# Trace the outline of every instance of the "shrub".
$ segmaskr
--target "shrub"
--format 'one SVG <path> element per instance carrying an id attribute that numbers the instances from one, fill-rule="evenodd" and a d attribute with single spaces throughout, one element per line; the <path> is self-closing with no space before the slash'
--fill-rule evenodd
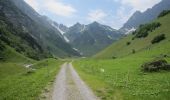
<path id="1" fill-rule="evenodd" d="M 155 37 L 154 38 L 151 42 L 153 44 L 158 43 L 163 40 L 165 39 L 165 34 L 160 34 L 162 35 L 159 35 Z"/>
<path id="2" fill-rule="evenodd" d="M 118 57 L 113 56 L 112 59 L 116 59 Z"/>
<path id="3" fill-rule="evenodd" d="M 135 34 L 135 38 L 143 38 L 147 37 L 149 32 L 151 32 L 157 28 L 161 26 L 162 25 L 158 22 L 154 22 L 150 24 L 140 25 L 139 28 L 135 31 L 136 32 L 132 34 Z"/>
<path id="4" fill-rule="evenodd" d="M 136 33 L 136 31 L 134 31 L 133 30 L 132 35 L 135 35 Z"/>
<path id="5" fill-rule="evenodd" d="M 162 17 L 170 13 L 170 10 L 165 10 L 163 11 L 159 14 L 158 18 Z"/>
<path id="6" fill-rule="evenodd" d="M 131 39 L 134 40 L 136 38 L 134 37 Z"/>
<path id="7" fill-rule="evenodd" d="M 0 40 L 0 51 L 2 52 L 5 47 Z"/>
<path id="8" fill-rule="evenodd" d="M 4 56 L 3 52 L 5 48 L 4 44 L 1 42 L 1 41 L 0 39 L 0 61 L 3 60 L 4 60 Z"/>
<path id="9" fill-rule="evenodd" d="M 132 42 L 127 42 L 126 45 L 130 45 L 131 43 Z"/>
<path id="10" fill-rule="evenodd" d="M 135 49 L 133 49 L 132 52 L 134 55 L 136 53 Z"/>
<path id="11" fill-rule="evenodd" d="M 157 60 L 149 62 L 146 63 L 141 66 L 143 71 L 148 72 L 156 72 L 160 70 L 170 70 L 170 65 L 168 65 L 167 61 L 163 59 L 161 60 Z"/>
<path id="12" fill-rule="evenodd" d="M 3 56 L 2 58 L 0 54 L 0 61 L 4 59 Z"/>

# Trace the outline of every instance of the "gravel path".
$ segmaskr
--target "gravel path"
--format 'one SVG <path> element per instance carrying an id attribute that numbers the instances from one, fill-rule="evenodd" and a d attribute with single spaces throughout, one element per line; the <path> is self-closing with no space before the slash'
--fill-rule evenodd
<path id="1" fill-rule="evenodd" d="M 93 93 L 89 87 L 83 82 L 77 73 L 74 69 L 71 63 L 66 63 L 64 64 L 63 64 L 61 69 L 59 73 L 56 78 L 55 85 L 54 83 L 54 88 L 52 96 L 52 100 L 99 100 Z"/>

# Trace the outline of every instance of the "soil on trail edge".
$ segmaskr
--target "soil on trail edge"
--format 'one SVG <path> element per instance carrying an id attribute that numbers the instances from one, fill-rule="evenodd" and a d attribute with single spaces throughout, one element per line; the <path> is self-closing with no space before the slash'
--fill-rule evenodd
<path id="1" fill-rule="evenodd" d="M 91 90 L 81 79 L 77 73 L 74 69 L 71 63 L 66 63 L 64 64 L 63 64 L 61 69 L 59 73 L 56 78 L 56 80 L 54 86 L 52 97 L 52 100 L 98 100 L 100 99 L 96 97 Z"/>

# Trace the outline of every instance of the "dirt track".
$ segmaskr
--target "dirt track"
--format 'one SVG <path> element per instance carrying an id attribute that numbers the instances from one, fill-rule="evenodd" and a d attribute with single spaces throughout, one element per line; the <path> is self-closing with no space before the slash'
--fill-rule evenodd
<path id="1" fill-rule="evenodd" d="M 55 85 L 54 83 L 54 88 L 52 96 L 52 100 L 99 100 L 93 93 L 89 87 L 83 82 L 77 73 L 74 69 L 71 63 L 66 63 L 64 64 L 63 64 L 61 69 L 59 73 L 56 78 Z"/>

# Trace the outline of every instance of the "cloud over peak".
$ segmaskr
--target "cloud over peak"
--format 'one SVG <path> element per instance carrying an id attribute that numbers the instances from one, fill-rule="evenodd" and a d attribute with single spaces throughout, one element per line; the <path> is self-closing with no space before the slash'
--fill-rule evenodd
<path id="1" fill-rule="evenodd" d="M 86 18 L 90 21 L 101 21 L 108 15 L 102 10 L 98 9 L 96 10 L 91 10 L 88 14 L 88 18 Z"/>
<path id="2" fill-rule="evenodd" d="M 76 22 L 80 22 L 84 24 L 88 24 L 94 21 L 98 21 L 100 23 L 108 25 L 114 28 L 118 29 L 123 26 L 123 25 L 136 10 L 143 12 L 147 9 L 152 7 L 156 4 L 160 2 L 162 0 L 25 0 L 29 5 L 33 7 L 36 11 L 43 15 L 47 16 L 53 20 L 54 20 L 59 23 L 62 23 L 69 26 L 75 24 Z"/>
<path id="3" fill-rule="evenodd" d="M 128 6 L 132 8 L 134 10 L 138 10 L 143 12 L 144 11 L 149 8 L 150 8 L 161 1 L 162 0 L 123 0 L 117 1 L 119 0 L 114 0 L 115 2 L 119 2 L 124 6 Z"/>
<path id="4" fill-rule="evenodd" d="M 44 0 L 40 0 L 42 2 L 40 5 L 39 0 L 29 0 L 25 0 L 28 4 L 32 6 L 36 11 L 43 10 L 41 9 L 48 11 L 50 13 L 54 14 L 58 16 L 69 17 L 73 15 L 75 13 L 76 13 L 77 10 L 75 8 L 68 4 L 66 4 L 57 0 L 47 0 L 49 1 Z"/>
<path id="5" fill-rule="evenodd" d="M 66 4 L 64 4 L 64 3 L 52 0 L 51 0 L 45 4 L 45 8 L 47 8 L 47 10 L 57 15 L 67 17 L 72 16 L 76 11 L 77 10 L 70 5 Z"/>

